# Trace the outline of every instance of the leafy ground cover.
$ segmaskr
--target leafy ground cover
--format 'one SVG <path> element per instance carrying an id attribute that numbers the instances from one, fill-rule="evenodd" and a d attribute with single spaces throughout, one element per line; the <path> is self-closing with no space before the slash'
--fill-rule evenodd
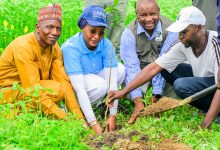
<path id="1" fill-rule="evenodd" d="M 91 130 L 82 127 L 82 122 L 78 121 L 70 113 L 66 120 L 57 120 L 45 117 L 37 111 L 31 113 L 24 109 L 20 110 L 18 116 L 8 117 L 11 112 L 18 107 L 22 108 L 26 102 L 22 100 L 15 105 L 0 105 L 0 149 L 12 150 L 19 149 L 23 150 L 30 149 L 78 149 L 130 149 L 182 149 L 215 150 L 220 149 L 220 125 L 213 123 L 211 130 L 202 130 L 198 127 L 204 116 L 198 116 L 198 110 L 187 105 L 176 109 L 165 112 L 157 116 L 140 117 L 133 125 L 126 124 L 133 109 L 133 104 L 128 100 L 124 99 L 119 102 L 127 109 L 126 113 L 120 109 L 117 118 L 118 131 L 114 133 L 105 133 L 102 135 L 95 136 Z M 0 32 L 1 36 L 0 45 L 0 49 L 2 52 L 7 45 L 16 37 L 34 30 L 36 22 L 38 8 L 44 6 L 50 2 L 56 2 L 62 4 L 63 10 L 63 29 L 61 38 L 59 40 L 60 45 L 68 38 L 79 31 L 76 24 L 78 18 L 82 11 L 83 5 L 83 1 L 75 0 L 44 0 L 43 2 L 39 0 L 13 0 L 3 1 L 0 1 Z M 175 20 L 177 14 L 182 7 L 187 6 L 191 4 L 191 0 L 180 0 L 176 1 L 170 0 L 157 0 L 161 7 L 161 14 L 170 17 L 171 20 Z M 126 25 L 135 18 L 134 4 L 134 0 L 129 0 L 127 11 Z M 144 101 L 147 106 L 149 104 L 150 92 L 145 95 Z M 97 117 L 104 125 L 104 119 L 100 116 Z M 98 108 L 95 113 L 99 113 Z"/>

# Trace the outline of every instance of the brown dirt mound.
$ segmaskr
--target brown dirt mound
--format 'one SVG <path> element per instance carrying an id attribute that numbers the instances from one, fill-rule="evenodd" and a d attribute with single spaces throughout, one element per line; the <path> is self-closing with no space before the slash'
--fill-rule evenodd
<path id="1" fill-rule="evenodd" d="M 145 135 L 137 131 L 133 131 L 128 134 L 116 133 L 111 133 L 107 132 L 100 135 L 91 136 L 86 143 L 89 145 L 90 149 L 99 150 L 100 150 L 104 149 L 104 145 L 109 147 L 114 150 L 191 150 L 193 149 L 186 145 L 181 143 L 177 143 L 172 139 L 168 139 L 164 140 L 160 143 L 159 144 L 154 142 L 149 141 L 149 138 Z"/>
<path id="2" fill-rule="evenodd" d="M 118 149 L 125 150 L 149 150 L 150 148 L 147 143 L 148 139 L 149 138 L 144 135 L 139 133 L 140 132 L 134 131 L 126 135 L 118 133 L 103 133 L 102 135 L 96 136 L 92 136 L 87 143 L 90 147 L 91 149 L 95 149 L 99 150 L 103 148 L 103 145 L 105 145 L 113 149 L 118 150 Z"/>
<path id="3" fill-rule="evenodd" d="M 144 111 L 140 113 L 141 116 L 154 115 L 161 112 L 174 108 L 180 105 L 179 102 L 181 101 L 172 98 L 164 97 L 162 98 L 158 101 L 158 102 L 148 106 L 149 107 L 146 107 Z"/>
<path id="4" fill-rule="evenodd" d="M 167 140 L 162 141 L 161 143 L 156 146 L 156 150 L 192 150 L 192 148 L 184 144 L 180 143 L 176 143 L 172 140 L 167 139 Z"/>

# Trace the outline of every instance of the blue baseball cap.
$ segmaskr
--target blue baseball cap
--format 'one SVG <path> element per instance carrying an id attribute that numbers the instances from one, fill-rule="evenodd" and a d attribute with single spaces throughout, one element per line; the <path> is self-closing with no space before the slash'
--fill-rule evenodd
<path id="1" fill-rule="evenodd" d="M 103 26 L 109 29 L 109 26 L 107 24 L 107 16 L 103 8 L 99 6 L 95 5 L 91 5 L 93 6 L 90 6 L 85 9 L 84 10 L 81 16 L 80 15 L 80 19 L 85 19 L 89 25 L 96 27 L 99 26 Z"/>

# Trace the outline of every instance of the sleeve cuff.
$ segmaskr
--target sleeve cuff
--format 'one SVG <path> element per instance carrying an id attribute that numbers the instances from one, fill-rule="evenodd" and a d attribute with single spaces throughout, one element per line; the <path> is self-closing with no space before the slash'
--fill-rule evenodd
<path id="1" fill-rule="evenodd" d="M 155 88 L 153 86 L 153 89 L 152 94 L 161 95 L 162 95 L 163 91 L 161 89 Z"/>
<path id="2" fill-rule="evenodd" d="M 117 113 L 118 104 L 118 100 L 115 100 L 114 102 L 114 106 L 109 109 L 110 113 L 110 115 L 116 115 Z"/>
<path id="3" fill-rule="evenodd" d="M 110 109 L 110 115 L 114 115 L 114 117 L 117 113 L 117 108 L 113 107 L 111 108 Z"/>

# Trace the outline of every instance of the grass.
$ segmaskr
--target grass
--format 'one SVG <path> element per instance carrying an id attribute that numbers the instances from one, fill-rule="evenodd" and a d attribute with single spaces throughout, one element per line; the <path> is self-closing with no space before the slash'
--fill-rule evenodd
<path id="1" fill-rule="evenodd" d="M 211 131 L 205 130 L 201 130 L 199 126 L 201 122 L 203 117 L 198 116 L 197 114 L 197 110 L 194 109 L 188 106 L 185 106 L 185 107 L 174 110 L 161 114 L 160 118 L 149 117 L 145 118 L 141 118 L 140 121 L 135 124 L 133 128 L 139 130 L 143 133 L 144 132 L 145 134 L 150 136 L 151 140 L 158 142 L 162 139 L 173 138 L 177 140 L 178 142 L 182 142 L 193 147 L 195 149 L 201 150 L 202 149 L 219 149 L 219 147 L 220 141 L 218 140 L 219 136 L 219 132 L 220 130 L 219 125 L 214 124 Z"/>
<path id="2" fill-rule="evenodd" d="M 28 109 L 25 107 L 27 103 L 31 102 L 33 97 L 39 97 L 40 90 L 47 90 L 48 92 L 52 92 L 51 90 L 43 88 L 39 86 L 36 86 L 32 89 L 26 89 L 26 91 L 33 91 L 31 95 L 24 98 L 25 99 L 17 100 L 12 104 L 8 104 L 0 105 L 0 149 L 52 149 L 88 149 L 88 147 L 84 142 L 83 144 L 83 139 L 92 132 L 82 126 L 82 122 L 76 119 L 72 114 L 68 114 L 65 120 L 56 120 L 51 116 L 50 118 L 43 115 L 40 105 L 37 110 Z M 11 89 L 16 92 L 25 92 L 25 90 L 17 84 L 19 83 L 14 83 Z M 0 95 L 1 99 L 3 98 L 3 95 Z M 18 114 L 20 115 L 13 115 Z"/>
<path id="3" fill-rule="evenodd" d="M 42 117 L 40 113 L 31 113 L 23 111 L 18 116 L 13 119 L 9 119 L 0 114 L 0 149 L 4 149 L 8 150 L 15 149 L 64 149 L 88 149 L 90 148 L 83 142 L 86 141 L 86 136 L 92 133 L 92 131 L 82 127 L 82 123 L 69 114 L 69 121 L 50 119 L 46 117 Z M 200 117 L 196 109 L 187 105 L 161 114 L 159 118 L 153 117 L 149 117 L 139 118 L 135 124 L 131 125 L 126 124 L 131 114 L 127 115 L 121 112 L 117 115 L 117 122 L 123 126 L 120 132 L 127 133 L 133 130 L 137 130 L 148 136 L 151 141 L 157 143 L 164 139 L 170 138 L 182 143 L 190 145 L 193 149 L 202 150 L 215 150 L 220 149 L 220 125 L 213 123 L 211 130 L 202 130 L 198 127 L 204 116 Z M 6 1 L 0 1 L 0 35 L 1 33 L 0 47 L 1 53 L 12 40 L 20 35 L 33 31 L 35 27 L 38 8 L 44 6 L 50 2 L 54 2 L 62 4 L 63 10 L 63 29 L 61 38 L 59 40 L 59 44 L 62 44 L 65 40 L 79 31 L 76 22 L 82 11 L 83 5 L 83 1 L 75 0 L 44 0 L 43 2 L 39 0 L 10 0 Z M 187 6 L 191 4 L 191 0 L 179 0 L 174 2 L 173 0 L 157 0 L 161 8 L 161 14 L 167 16 L 174 21 L 181 7 Z M 129 0 L 127 11 L 126 25 L 135 18 L 134 0 Z M 122 100 L 119 102 L 126 106 L 131 113 L 133 108 L 131 101 L 126 100 Z M 12 105 L 0 105 L 0 111 L 5 113 L 10 112 Z M 148 93 L 144 100 L 146 104 L 149 104 L 150 93 Z M 24 102 L 17 103 L 23 106 Z M 100 117 L 99 119 L 103 121 Z"/>
<path id="4" fill-rule="evenodd" d="M 81 141 L 89 132 L 84 128 L 80 122 L 75 120 L 69 122 L 61 120 L 50 120 L 45 117 L 41 117 L 30 113 L 25 113 L 27 114 L 20 115 L 13 120 L 1 117 L 0 122 L 1 126 L 0 127 L 0 149 L 38 149 L 75 149 L 73 148 L 80 149 L 88 149 L 88 146 Z"/>

